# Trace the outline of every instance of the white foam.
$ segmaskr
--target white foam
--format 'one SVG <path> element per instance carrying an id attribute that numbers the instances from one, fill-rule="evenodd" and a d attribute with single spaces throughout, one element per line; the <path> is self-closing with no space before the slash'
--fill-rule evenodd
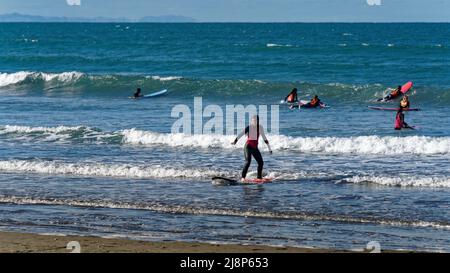
<path id="1" fill-rule="evenodd" d="M 162 145 L 174 147 L 184 147 L 209 148 L 225 148 L 229 149 L 233 148 L 232 142 L 234 138 L 233 136 L 213 135 L 188 135 L 180 133 L 169 134 L 165 134 L 153 132 L 134 129 L 128 130 L 122 130 L 124 144 L 125 143 L 132 144 L 155 145 Z"/>
<path id="2" fill-rule="evenodd" d="M 338 137 L 294 137 L 282 135 L 269 135 L 267 135 L 273 150 L 299 152 L 337 154 L 376 154 L 387 155 L 408 154 L 423 155 L 450 154 L 450 137 L 406 136 L 408 137 L 378 136 Z M 21 135 L 25 140 L 28 136 L 34 140 L 44 136 L 49 140 L 66 140 L 72 137 L 102 141 L 112 137 L 122 138 L 122 143 L 136 145 L 160 145 L 172 147 L 197 148 L 208 149 L 212 148 L 229 149 L 241 149 L 245 141 L 243 137 L 236 146 L 230 144 L 236 136 L 206 134 L 196 135 L 190 135 L 179 133 L 163 133 L 134 129 L 129 129 L 113 132 L 103 132 L 93 128 L 82 126 L 33 127 L 23 126 L 7 125 L 0 127 L 0 135 L 13 134 Z M 261 148 L 266 149 L 261 142 Z"/>
<path id="3" fill-rule="evenodd" d="M 377 224 L 395 226 L 429 227 L 439 229 L 450 229 L 449 223 L 443 223 L 423 221 L 406 221 L 391 219 L 355 218 L 348 215 L 328 215 L 310 214 L 302 212 L 276 212 L 266 211 L 244 210 L 239 210 L 220 208 L 211 208 L 162 204 L 158 203 L 147 203 L 143 204 L 137 203 L 117 202 L 98 200 L 79 200 L 57 199 L 50 199 L 34 198 L 14 196 L 0 196 L 0 203 L 8 203 L 24 205 L 47 205 L 68 206 L 87 207 L 102 208 L 147 210 L 159 213 L 202 215 L 228 216 L 243 217 L 268 218 L 272 219 L 291 220 L 328 221 L 352 223 L 358 224 L 362 223 L 371 224 Z"/>
<path id="4" fill-rule="evenodd" d="M 32 161 L 20 160 L 7 160 L 5 161 L 0 161 L 0 170 L 6 172 L 20 172 L 44 174 L 55 175 L 73 175 L 91 177 L 119 177 L 143 179 L 154 178 L 209 178 L 216 175 L 223 175 L 223 173 L 207 169 L 181 168 L 169 168 L 158 165 L 154 166 L 139 166 L 128 164 L 111 164 L 91 163 L 87 162 L 83 163 L 69 163 L 53 161 L 42 161 L 36 160 Z"/>
<path id="5" fill-rule="evenodd" d="M 0 134 L 15 133 L 58 133 L 70 131 L 75 131 L 79 130 L 85 127 L 79 126 L 70 127 L 68 126 L 46 127 L 34 127 L 26 126 L 10 125 L 0 126 Z"/>
<path id="6" fill-rule="evenodd" d="M 442 188 L 446 188 L 450 187 L 450 177 L 420 177 L 412 175 L 410 176 L 387 177 L 379 176 L 355 176 L 344 180 L 347 182 L 354 183 L 373 183 L 382 185 L 387 186 L 412 187 L 423 187 Z"/>
<path id="7" fill-rule="evenodd" d="M 66 143 L 72 139 L 94 140 L 100 142 L 120 135 L 113 133 L 107 133 L 85 126 L 67 126 L 45 127 L 36 127 L 12 125 L 6 125 L 4 126 L 0 126 L 0 136 L 8 135 L 8 137 L 12 137 L 17 140 L 26 141 L 34 141 L 57 142 L 62 142 Z"/>
<path id="8" fill-rule="evenodd" d="M 283 45 L 281 44 L 269 43 L 265 45 L 268 47 L 292 47 L 292 45 L 288 44 Z"/>
<path id="9" fill-rule="evenodd" d="M 19 83 L 19 82 L 23 82 L 30 74 L 30 72 L 18 72 L 14 73 L 10 73 L 12 74 L 4 73 L 0 73 L 0 87 L 2 87 Z"/>
<path id="10" fill-rule="evenodd" d="M 389 155 L 402 154 L 450 154 L 450 137 L 428 137 L 422 136 L 392 137 L 388 136 L 384 137 L 378 136 L 340 137 L 293 137 L 281 135 L 267 135 L 273 150 L 286 150 L 298 152 L 313 152 L 322 153 L 345 154 L 349 153 L 360 154 L 385 154 Z M 234 147 L 231 143 L 235 136 L 213 135 L 188 135 L 179 133 L 175 134 L 165 134 L 131 129 L 122 131 L 124 143 L 132 144 L 155 145 L 163 145 L 175 147 L 214 148 L 234 149 L 241 148 L 244 141 L 241 139 L 239 144 Z"/>
<path id="11" fill-rule="evenodd" d="M 146 78 L 150 78 L 154 80 L 158 80 L 163 82 L 166 81 L 170 81 L 179 80 L 183 78 L 179 76 L 169 76 L 165 77 L 157 76 L 149 76 Z"/>
<path id="12" fill-rule="evenodd" d="M 45 82 L 54 81 L 59 81 L 64 83 L 76 81 L 85 75 L 84 73 L 73 71 L 74 72 L 52 73 L 37 72 L 23 71 L 12 73 L 0 73 L 0 87 L 3 87 L 11 85 L 18 84 L 24 82 L 28 80 L 41 80 Z"/>

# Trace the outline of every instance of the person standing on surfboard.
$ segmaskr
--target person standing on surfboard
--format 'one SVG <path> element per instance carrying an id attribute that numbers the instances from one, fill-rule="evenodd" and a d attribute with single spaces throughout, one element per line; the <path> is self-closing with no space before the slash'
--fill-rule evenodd
<path id="1" fill-rule="evenodd" d="M 272 151 L 266 136 L 265 137 L 264 129 L 259 123 L 259 117 L 260 116 L 256 115 L 252 117 L 250 125 L 245 128 L 236 138 L 232 143 L 234 146 L 243 135 L 247 135 L 247 140 L 244 149 L 245 159 L 245 163 L 244 167 L 242 171 L 242 180 L 245 180 L 251 161 L 252 157 L 254 157 L 258 164 L 257 175 L 257 179 L 262 179 L 262 174 L 264 162 L 261 154 L 258 148 L 258 143 L 260 135 L 268 147 L 270 153 L 272 154 Z"/>
<path id="2" fill-rule="evenodd" d="M 297 88 L 295 88 L 286 96 L 287 97 L 283 100 L 288 103 L 293 103 L 298 102 L 298 96 L 297 92 L 298 92 Z"/>

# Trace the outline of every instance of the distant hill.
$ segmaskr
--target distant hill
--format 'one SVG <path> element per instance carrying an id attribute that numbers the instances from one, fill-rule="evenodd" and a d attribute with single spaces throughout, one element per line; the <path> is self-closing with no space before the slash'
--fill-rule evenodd
<path id="1" fill-rule="evenodd" d="M 16 13 L 12 13 L 10 14 L 6 14 L 0 15 L 0 22 L 89 22 L 93 23 L 98 22 L 140 22 L 169 23 L 174 23 L 187 22 L 191 23 L 197 21 L 194 19 L 189 17 L 172 15 L 162 16 L 147 16 L 139 19 L 121 18 L 95 17 L 90 18 L 80 17 L 51 17 L 31 15 L 27 15 Z"/>
<path id="2" fill-rule="evenodd" d="M 137 21 L 142 22 L 166 22 L 170 23 L 183 22 L 188 22 L 192 23 L 197 21 L 196 20 L 192 18 L 183 16 L 168 15 L 166 16 L 149 16 L 143 17 Z"/>

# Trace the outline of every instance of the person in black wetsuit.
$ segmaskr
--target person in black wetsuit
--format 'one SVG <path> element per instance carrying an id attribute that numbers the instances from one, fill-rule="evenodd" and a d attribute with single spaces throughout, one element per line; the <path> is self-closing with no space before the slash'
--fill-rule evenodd
<path id="1" fill-rule="evenodd" d="M 389 101 L 396 98 L 402 94 L 401 92 L 402 86 L 398 86 L 397 89 L 395 89 L 388 95 L 384 98 L 382 99 L 377 100 L 379 101 Z"/>
<path id="2" fill-rule="evenodd" d="M 258 144 L 259 136 L 261 136 L 268 147 L 270 153 L 273 153 L 270 147 L 269 142 L 266 137 L 264 132 L 264 128 L 259 124 L 259 116 L 257 115 L 252 117 L 251 124 L 244 129 L 236 138 L 232 143 L 234 146 L 243 135 L 247 135 L 247 139 L 244 150 L 245 156 L 245 163 L 244 167 L 242 171 L 242 179 L 243 181 L 246 177 L 249 167 L 251 163 L 251 158 L 254 157 L 258 164 L 258 171 L 257 178 L 262 180 L 262 174 L 264 162 L 261 154 L 258 148 Z"/>
<path id="3" fill-rule="evenodd" d="M 298 102 L 298 96 L 297 92 L 298 92 L 297 88 L 295 88 L 285 97 L 284 101 L 288 103 L 293 103 Z"/>
<path id="4" fill-rule="evenodd" d="M 138 98 L 142 97 L 143 96 L 141 92 L 141 88 L 137 88 L 136 92 L 134 93 L 133 98 L 137 99 Z"/>
<path id="5" fill-rule="evenodd" d="M 311 100 L 311 101 L 305 104 L 302 104 L 300 101 L 298 105 L 294 105 L 290 106 L 291 109 L 298 108 L 315 108 L 321 106 L 319 107 L 324 107 L 324 105 L 319 98 L 318 95 L 315 95 Z"/>

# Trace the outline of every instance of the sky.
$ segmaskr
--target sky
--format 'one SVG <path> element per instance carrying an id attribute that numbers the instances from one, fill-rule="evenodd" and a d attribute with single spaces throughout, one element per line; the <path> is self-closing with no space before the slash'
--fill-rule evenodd
<path id="1" fill-rule="evenodd" d="M 437 22 L 450 22 L 450 0 L 0 0 L 0 14 L 17 12 L 23 14 L 47 16 L 84 17 L 118 17 L 137 18 L 148 16 L 178 15 L 191 17 L 201 22 Z"/>

